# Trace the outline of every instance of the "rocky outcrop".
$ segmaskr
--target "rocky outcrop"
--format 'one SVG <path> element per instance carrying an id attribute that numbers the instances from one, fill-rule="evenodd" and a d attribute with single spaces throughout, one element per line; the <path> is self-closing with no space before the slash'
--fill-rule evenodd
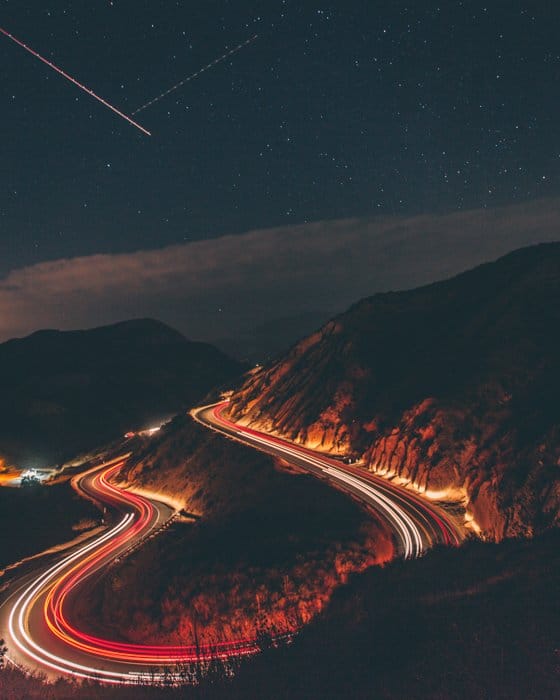
<path id="1" fill-rule="evenodd" d="M 234 419 L 331 453 L 355 453 L 370 470 L 400 476 L 436 498 L 463 498 L 484 535 L 497 540 L 510 535 L 530 535 L 558 523 L 560 503 L 560 355 L 560 244 L 547 244 L 524 249 L 446 281 L 405 292 L 381 294 L 362 301 L 301 342 L 278 361 L 252 374 L 232 398 L 229 411 Z"/>

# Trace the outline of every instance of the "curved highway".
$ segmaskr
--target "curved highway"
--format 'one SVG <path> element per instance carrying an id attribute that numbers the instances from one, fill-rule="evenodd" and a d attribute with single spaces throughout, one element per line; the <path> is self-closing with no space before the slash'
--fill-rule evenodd
<path id="1" fill-rule="evenodd" d="M 343 464 L 341 461 L 296 444 L 233 422 L 223 414 L 229 402 L 224 402 L 193 410 L 191 414 L 195 420 L 221 433 L 294 464 L 327 481 L 338 488 L 350 494 L 374 510 L 389 527 L 394 537 L 398 555 L 407 558 L 418 557 L 435 544 L 459 545 L 465 536 L 463 528 L 459 522 L 442 508 L 413 492 L 361 468 Z"/>
<path id="2" fill-rule="evenodd" d="M 175 669 L 175 673 L 188 670 L 188 664 L 199 663 L 212 658 L 225 658 L 255 653 L 258 649 L 254 640 L 242 640 L 209 646 L 141 645 L 101 638 L 82 629 L 72 616 L 80 600 L 107 569 L 169 521 L 175 512 L 167 505 L 114 486 L 109 481 L 124 464 L 123 458 L 88 471 L 75 480 L 74 485 L 83 495 L 110 508 L 114 523 L 104 533 L 52 563 L 19 579 L 10 586 L 11 593 L 0 609 L 0 636 L 4 637 L 9 650 L 8 660 L 17 665 L 42 671 L 52 678 L 65 674 L 81 678 L 120 684 L 141 680 L 152 681 L 169 678 L 169 669 Z"/>
<path id="3" fill-rule="evenodd" d="M 149 682 L 169 677 L 168 668 L 179 674 L 188 672 L 188 665 L 214 658 L 227 658 L 255 653 L 259 647 L 254 639 L 244 639 L 212 646 L 174 646 L 133 644 L 123 641 L 102 638 L 87 630 L 81 629 L 75 614 L 80 602 L 109 567 L 152 535 L 173 517 L 174 511 L 167 505 L 117 487 L 110 482 L 126 461 L 126 456 L 92 469 L 73 480 L 74 487 L 84 496 L 108 507 L 111 524 L 106 531 L 15 581 L 9 587 L 9 595 L 0 606 L 0 636 L 4 637 L 9 650 L 8 658 L 14 664 L 44 672 L 52 678 L 65 674 L 112 683 L 132 683 L 139 679 Z M 458 545 L 464 536 L 461 526 L 445 511 L 412 492 L 363 470 L 273 436 L 233 423 L 224 414 L 227 402 L 192 410 L 193 418 L 207 427 L 299 466 L 362 501 L 386 522 L 393 534 L 398 555 L 408 558 L 417 556 L 436 543 Z"/>

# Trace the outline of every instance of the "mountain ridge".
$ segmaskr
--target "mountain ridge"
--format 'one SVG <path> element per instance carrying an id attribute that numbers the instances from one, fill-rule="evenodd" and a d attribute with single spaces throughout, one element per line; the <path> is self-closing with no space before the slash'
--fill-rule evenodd
<path id="1" fill-rule="evenodd" d="M 371 471 L 398 476 L 433 494 L 462 496 L 468 502 L 470 511 L 486 536 L 497 540 L 507 535 L 532 534 L 558 521 L 560 486 L 558 482 L 560 415 L 555 399 L 560 389 L 560 373 L 556 350 L 560 336 L 560 243 L 550 243 L 521 249 L 452 278 L 412 290 L 383 293 L 360 301 L 300 342 L 278 360 L 250 376 L 232 398 L 229 411 L 232 418 L 321 450 L 359 456 Z"/>
<path id="2" fill-rule="evenodd" d="M 3 401 L 0 405 L 0 453 L 13 463 L 40 467 L 73 456 L 78 451 L 94 447 L 131 429 L 141 428 L 152 422 L 167 418 L 199 401 L 208 391 L 241 374 L 244 366 L 207 343 L 189 341 L 178 331 L 155 319 L 136 319 L 89 330 L 68 331 L 42 330 L 22 339 L 13 339 L 0 345 L 0 384 L 3 388 Z"/>

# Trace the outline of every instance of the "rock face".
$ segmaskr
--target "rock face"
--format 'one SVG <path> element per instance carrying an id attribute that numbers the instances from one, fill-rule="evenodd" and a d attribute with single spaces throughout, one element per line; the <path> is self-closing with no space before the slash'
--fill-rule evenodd
<path id="1" fill-rule="evenodd" d="M 370 470 L 402 476 L 434 496 L 465 496 L 470 511 L 486 536 L 497 540 L 511 535 L 529 535 L 559 522 L 560 494 L 560 243 L 525 248 L 451 279 L 410 291 L 375 295 L 360 302 L 293 347 L 282 359 L 252 374 L 231 400 L 230 415 L 235 419 L 332 453 L 353 453 L 361 457 Z"/>
<path id="2" fill-rule="evenodd" d="M 95 446 L 128 430 L 145 427 L 152 421 L 166 418 L 198 401 L 212 388 L 241 374 L 242 366 L 210 345 L 189 341 L 172 328 L 154 320 L 141 319 L 85 331 L 40 331 L 26 338 L 9 341 L 0 345 L 0 385 L 2 389 L 0 408 L 0 454 L 13 463 L 40 466 L 72 456 L 79 450 Z"/>

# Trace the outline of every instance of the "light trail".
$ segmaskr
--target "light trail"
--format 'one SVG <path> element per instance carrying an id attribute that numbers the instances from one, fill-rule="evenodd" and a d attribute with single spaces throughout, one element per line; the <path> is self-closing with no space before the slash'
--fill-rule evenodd
<path id="1" fill-rule="evenodd" d="M 50 61 L 44 57 L 6 30 L 0 27 L 0 32 L 12 41 L 21 47 L 69 81 L 88 94 L 112 111 L 145 134 L 151 136 L 150 132 L 138 123 L 91 90 Z"/>
<path id="2" fill-rule="evenodd" d="M 186 78 L 177 83 L 167 90 L 144 104 L 131 113 L 134 115 L 154 104 L 187 83 L 193 80 L 211 68 L 220 63 L 239 51 L 243 48 L 257 39 L 259 35 L 255 34 L 247 40 L 238 45 L 214 60 Z"/>
<path id="3" fill-rule="evenodd" d="M 192 414 L 197 421 L 213 429 L 264 451 L 282 456 L 309 470 L 313 475 L 325 477 L 333 484 L 355 496 L 371 507 L 387 522 L 398 542 L 400 551 L 404 558 L 411 558 L 420 556 L 435 543 L 459 546 L 464 536 L 457 524 L 441 509 L 427 502 L 422 497 L 365 470 L 347 465 L 341 465 L 339 461 L 288 441 L 235 423 L 224 416 L 223 412 L 228 405 L 228 401 L 194 410 Z"/>
<path id="4" fill-rule="evenodd" d="M 43 666 L 58 671 L 71 674 L 77 677 L 89 679 L 95 679 L 98 674 L 98 669 L 80 664 L 69 664 L 67 659 L 51 653 L 33 640 L 28 631 L 29 609 L 35 600 L 42 586 L 49 583 L 66 565 L 73 562 L 86 553 L 98 547 L 113 537 L 125 528 L 133 516 L 128 513 L 117 526 L 81 549 L 65 558 L 58 564 L 49 569 L 29 585 L 18 598 L 9 615 L 9 630 L 12 639 L 20 650 Z M 121 678 L 131 679 L 129 674 L 117 674 L 109 673 L 109 680 Z"/>
<path id="5" fill-rule="evenodd" d="M 173 668 L 186 663 L 203 663 L 212 659 L 228 659 L 256 653 L 259 649 L 256 639 L 240 639 L 229 642 L 193 645 L 148 645 L 119 642 L 90 635 L 76 628 L 69 619 L 73 597 L 81 595 L 85 581 L 124 554 L 132 543 L 139 542 L 155 528 L 159 520 L 154 504 L 148 499 L 112 485 L 109 480 L 123 466 L 124 460 L 112 461 L 101 469 L 88 471 L 77 480 L 76 488 L 89 497 L 118 509 L 129 511 L 115 527 L 56 563 L 23 587 L 10 611 L 8 621 L 9 639 L 23 655 L 24 662 L 34 661 L 40 668 L 84 678 L 115 684 L 126 684 L 151 679 L 158 681 L 171 675 L 161 671 L 162 667 Z"/>
<path id="6" fill-rule="evenodd" d="M 124 464 L 128 455 L 75 477 L 74 487 L 87 497 L 110 506 L 123 514 L 116 526 L 59 560 L 25 583 L 11 596 L 16 599 L 9 607 L 6 641 L 20 652 L 18 657 L 9 656 L 10 662 L 28 665 L 31 660 L 38 669 L 114 684 L 131 684 L 139 681 L 156 682 L 180 673 L 181 665 L 203 663 L 217 658 L 225 660 L 258 653 L 258 640 L 250 638 L 212 644 L 194 645 L 177 645 L 137 644 L 104 639 L 78 629 L 71 619 L 72 605 L 83 593 L 85 584 L 153 532 L 165 519 L 163 505 L 113 485 L 110 480 Z M 356 467 L 341 465 L 338 461 L 282 439 L 236 424 L 223 415 L 227 402 L 193 410 L 192 416 L 204 425 L 256 448 L 282 457 L 356 497 L 375 511 L 391 530 L 398 545 L 399 554 L 406 558 L 418 557 L 436 542 L 459 545 L 463 537 L 459 527 L 442 511 L 415 494 Z M 171 673 L 162 671 L 162 667 L 171 669 Z"/>
<path id="7" fill-rule="evenodd" d="M 349 475 L 337 468 L 327 465 L 320 459 L 308 456 L 296 449 L 285 446 L 281 450 L 289 456 L 299 459 L 316 468 L 329 477 L 333 481 L 342 485 L 351 486 L 361 494 L 363 500 L 373 501 L 377 505 L 377 510 L 381 511 L 399 537 L 405 558 L 411 558 L 420 555 L 424 549 L 420 532 L 417 526 L 404 510 L 400 508 L 389 499 L 369 485 L 358 479 Z M 253 435 L 251 440 L 264 446 L 268 445 L 268 440 Z"/>

